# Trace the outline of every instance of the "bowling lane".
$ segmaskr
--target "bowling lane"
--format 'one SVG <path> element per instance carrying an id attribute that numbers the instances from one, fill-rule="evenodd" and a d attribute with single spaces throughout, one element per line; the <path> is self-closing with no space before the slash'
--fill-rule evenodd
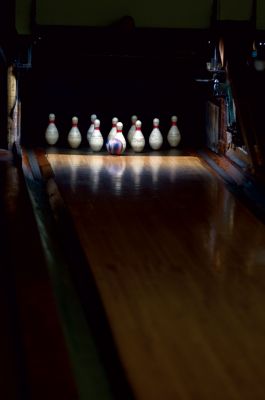
<path id="1" fill-rule="evenodd" d="M 225 400 L 263 399 L 265 387 L 265 312 L 265 226 L 250 213 L 226 188 L 220 180 L 198 156 L 182 156 L 177 153 L 120 156 L 100 155 L 56 154 L 50 152 L 47 157 L 55 175 L 54 179 L 73 220 L 79 238 L 96 281 L 122 362 L 136 399 L 168 399 Z"/>

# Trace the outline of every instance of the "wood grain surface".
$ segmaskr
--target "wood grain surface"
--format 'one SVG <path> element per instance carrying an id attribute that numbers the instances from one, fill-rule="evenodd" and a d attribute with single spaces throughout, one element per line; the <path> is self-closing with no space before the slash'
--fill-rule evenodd
<path id="1" fill-rule="evenodd" d="M 171 151 L 166 154 L 129 155 L 118 157 L 107 155 L 58 154 L 50 152 L 47 156 L 53 170 L 57 186 L 70 213 L 101 296 L 121 359 L 136 399 L 141 400 L 214 400 L 252 400 L 265 399 L 265 227 L 226 188 L 221 180 L 197 156 L 182 156 Z"/>

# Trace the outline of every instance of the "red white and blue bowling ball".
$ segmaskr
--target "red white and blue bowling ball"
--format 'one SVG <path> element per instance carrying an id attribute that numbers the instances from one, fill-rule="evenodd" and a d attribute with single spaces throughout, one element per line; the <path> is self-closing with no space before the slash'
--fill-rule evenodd
<path id="1" fill-rule="evenodd" d="M 123 144 L 119 139 L 113 138 L 115 139 L 109 139 L 111 140 L 107 141 L 106 146 L 108 152 L 113 155 L 120 155 L 123 151 Z"/>

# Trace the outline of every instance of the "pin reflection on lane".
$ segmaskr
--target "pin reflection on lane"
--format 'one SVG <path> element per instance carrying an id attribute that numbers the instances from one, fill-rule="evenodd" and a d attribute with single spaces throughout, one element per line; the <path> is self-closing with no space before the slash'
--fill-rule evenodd
<path id="1" fill-rule="evenodd" d="M 122 194 L 122 180 L 126 167 L 126 163 L 124 157 L 109 156 L 106 160 L 106 168 L 111 179 L 111 185 L 114 189 L 114 191 L 115 195 L 119 195 L 118 196 Z"/>
<path id="2" fill-rule="evenodd" d="M 157 156 L 155 157 L 150 157 L 149 160 L 149 167 L 151 171 L 152 178 L 152 182 L 155 188 L 159 178 L 159 172 L 162 166 L 163 159 L 161 156 Z"/>
<path id="3" fill-rule="evenodd" d="M 139 193 L 141 186 L 141 179 L 145 178 L 141 175 L 144 175 L 143 170 L 145 167 L 145 162 L 144 157 L 138 156 L 134 156 L 136 157 L 130 157 L 128 160 L 128 169 L 130 170 L 130 174 L 132 179 L 132 188 L 133 186 L 135 194 Z M 145 172 L 148 173 L 146 170 L 145 168 Z"/>
<path id="4" fill-rule="evenodd" d="M 92 186 L 92 190 L 95 194 L 96 193 L 98 189 L 101 171 L 103 170 L 104 163 L 102 157 L 100 156 L 94 155 L 96 156 L 91 157 L 90 161 L 90 165 L 88 169 L 89 174 L 91 181 Z"/>
<path id="5" fill-rule="evenodd" d="M 61 182 L 70 183 L 73 190 L 78 186 L 87 192 L 92 192 L 91 195 L 95 194 L 99 191 L 105 192 L 109 195 L 124 196 L 132 195 L 137 197 L 148 191 L 153 195 L 159 190 L 173 190 L 176 184 L 184 184 L 192 179 L 196 180 L 206 181 L 205 174 L 205 170 L 196 157 L 181 157 L 171 156 L 165 157 L 158 155 L 140 155 L 126 156 L 94 155 L 95 154 L 84 155 L 70 154 L 72 155 L 60 154 L 49 154 L 48 158 L 55 173 L 59 177 Z"/>

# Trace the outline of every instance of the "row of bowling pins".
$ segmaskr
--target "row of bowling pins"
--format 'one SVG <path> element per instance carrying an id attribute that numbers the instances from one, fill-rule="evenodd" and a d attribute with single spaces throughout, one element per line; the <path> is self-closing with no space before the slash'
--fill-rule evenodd
<path id="1" fill-rule="evenodd" d="M 134 114 L 131 118 L 132 125 L 127 134 L 127 141 L 135 152 L 142 152 L 145 146 L 145 138 L 142 132 L 142 123 Z M 91 124 L 87 132 L 87 140 L 93 152 L 98 152 L 103 148 L 104 140 L 100 130 L 100 121 L 95 114 L 91 114 Z M 107 143 L 115 145 L 115 141 L 122 142 L 121 150 L 122 154 L 126 148 L 126 140 L 123 134 L 123 123 L 118 121 L 118 118 L 114 117 L 112 120 L 112 127 L 108 135 Z M 155 118 L 153 121 L 153 128 L 149 136 L 149 145 L 154 150 L 160 149 L 163 143 L 163 137 L 159 128 L 159 119 Z M 82 140 L 81 134 L 78 128 L 78 117 L 72 117 L 72 127 L 68 134 L 68 142 L 71 148 L 77 149 L 80 145 Z M 181 139 L 180 131 L 177 126 L 177 116 L 171 116 L 171 126 L 167 135 L 167 141 L 171 147 L 177 147 Z M 58 130 L 55 124 L 55 114 L 49 114 L 49 124 L 45 133 L 45 137 L 48 144 L 55 145 L 59 138 Z"/>

